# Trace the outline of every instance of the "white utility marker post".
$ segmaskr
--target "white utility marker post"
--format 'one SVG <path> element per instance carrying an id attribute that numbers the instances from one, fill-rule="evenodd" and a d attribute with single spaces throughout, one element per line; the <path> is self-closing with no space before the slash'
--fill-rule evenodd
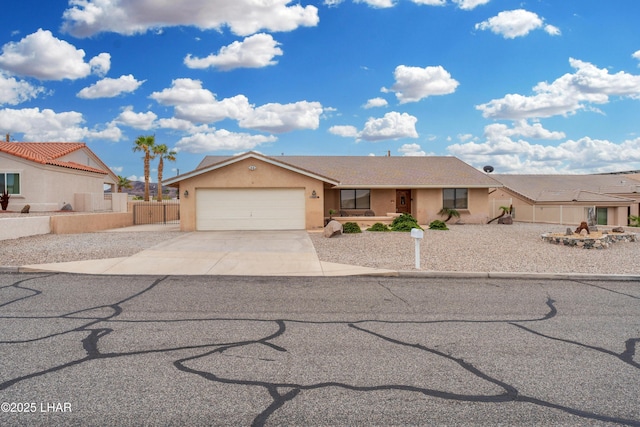
<path id="1" fill-rule="evenodd" d="M 416 228 L 412 228 L 411 231 L 411 237 L 414 238 L 415 244 L 415 267 L 416 269 L 420 269 L 420 240 L 424 238 L 424 234 L 423 230 Z"/>

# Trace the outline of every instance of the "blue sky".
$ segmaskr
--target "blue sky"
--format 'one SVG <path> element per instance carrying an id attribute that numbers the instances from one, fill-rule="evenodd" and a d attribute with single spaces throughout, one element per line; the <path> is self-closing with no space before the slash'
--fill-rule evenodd
<path id="1" fill-rule="evenodd" d="M 23 0 L 6 5 L 0 19 L 0 130 L 16 141 L 83 141 L 119 175 L 141 180 L 142 160 L 131 148 L 137 136 L 155 134 L 156 140 L 178 151 L 177 161 L 165 167 L 165 177 L 192 170 L 206 154 L 227 155 L 253 150 L 269 155 L 454 155 L 479 169 L 490 163 L 498 173 L 589 173 L 640 169 L 640 3 L 636 0 L 597 1 L 593 0 L 318 0 L 314 1 L 256 0 Z"/>

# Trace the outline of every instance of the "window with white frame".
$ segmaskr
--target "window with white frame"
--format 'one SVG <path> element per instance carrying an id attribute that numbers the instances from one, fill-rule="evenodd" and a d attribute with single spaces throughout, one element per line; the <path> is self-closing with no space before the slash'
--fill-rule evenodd
<path id="1" fill-rule="evenodd" d="M 468 189 L 464 188 L 444 188 L 443 191 L 443 207 L 451 209 L 468 209 Z"/>
<path id="2" fill-rule="evenodd" d="M 20 173 L 0 172 L 0 192 L 4 192 L 16 195 L 20 194 Z"/>

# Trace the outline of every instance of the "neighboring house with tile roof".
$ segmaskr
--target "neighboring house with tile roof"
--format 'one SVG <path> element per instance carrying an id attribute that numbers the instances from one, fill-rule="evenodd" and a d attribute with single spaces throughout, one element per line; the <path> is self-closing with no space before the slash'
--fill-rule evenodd
<path id="1" fill-rule="evenodd" d="M 115 189 L 117 177 L 84 143 L 62 142 L 0 142 L 0 191 L 6 191 L 11 195 L 8 210 L 19 211 L 28 204 L 33 212 L 58 210 L 66 203 L 70 204 L 74 210 L 91 210 L 91 199 L 104 199 L 104 184 L 108 185 Z"/>
<path id="2" fill-rule="evenodd" d="M 252 151 L 234 157 L 206 156 L 195 170 L 165 180 L 164 185 L 180 187 L 181 203 L 181 227 L 182 231 L 233 229 L 317 229 L 323 227 L 332 210 L 338 212 L 333 216 L 342 221 L 367 218 L 389 222 L 397 213 L 410 212 L 422 225 L 443 217 L 437 214 L 445 206 L 457 209 L 461 214 L 461 221 L 468 223 L 486 223 L 489 218 L 489 189 L 502 186 L 496 180 L 454 157 L 293 156 L 265 156 Z"/>
<path id="3" fill-rule="evenodd" d="M 627 225 L 629 215 L 638 215 L 640 199 L 640 182 L 637 178 L 638 175 L 604 174 L 570 175 L 538 175 L 496 174 L 491 176 L 504 185 L 490 193 L 492 214 L 497 216 L 500 206 L 513 205 L 514 211 L 513 216 L 516 221 L 545 223 L 578 224 L 583 221 L 593 224 L 618 226 Z"/>

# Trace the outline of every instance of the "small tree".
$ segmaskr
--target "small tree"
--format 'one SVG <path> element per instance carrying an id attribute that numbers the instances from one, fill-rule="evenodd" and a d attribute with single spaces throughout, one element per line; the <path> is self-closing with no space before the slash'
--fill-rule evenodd
<path id="1" fill-rule="evenodd" d="M 154 134 L 149 136 L 140 136 L 135 140 L 133 150 L 135 152 L 142 151 L 144 154 L 143 158 L 144 160 L 144 177 L 145 181 L 144 194 L 144 201 L 149 201 L 149 192 L 150 170 L 150 162 L 155 156 L 153 153 L 153 149 L 155 145 L 155 138 Z"/>
<path id="2" fill-rule="evenodd" d="M 162 181 L 164 164 L 164 160 L 175 161 L 177 152 L 172 150 L 169 150 L 165 143 L 158 145 L 154 145 L 152 149 L 155 157 L 159 157 L 158 172 L 158 183 L 157 200 L 158 202 L 162 201 Z"/>
<path id="3" fill-rule="evenodd" d="M 7 210 L 8 205 L 10 197 L 10 195 L 5 191 L 7 190 L 3 190 L 3 192 L 1 196 L 0 197 L 0 205 L 2 209 L 3 210 Z"/>
<path id="4" fill-rule="evenodd" d="M 500 215 L 490 220 L 487 224 L 489 224 L 494 221 L 506 215 L 507 214 L 511 214 L 513 209 L 512 205 L 508 206 L 510 207 L 502 206 L 501 206 L 498 208 L 502 211 Z"/>
<path id="5" fill-rule="evenodd" d="M 460 217 L 460 213 L 455 209 L 446 207 L 443 207 L 438 213 L 439 215 L 444 217 L 444 216 L 448 217 L 444 220 L 445 224 L 447 222 L 453 217 L 459 218 Z"/>
<path id="6" fill-rule="evenodd" d="M 121 193 L 123 189 L 132 189 L 133 187 L 132 183 L 131 182 L 128 178 L 118 175 L 117 192 Z"/>

